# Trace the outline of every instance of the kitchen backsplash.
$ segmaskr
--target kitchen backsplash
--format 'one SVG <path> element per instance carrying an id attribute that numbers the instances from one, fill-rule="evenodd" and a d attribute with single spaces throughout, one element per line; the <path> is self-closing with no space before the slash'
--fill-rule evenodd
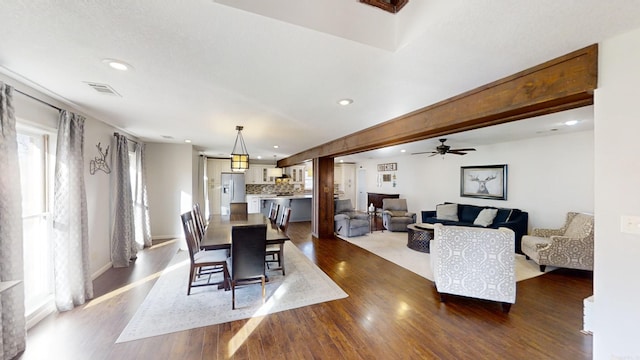
<path id="1" fill-rule="evenodd" d="M 264 194 L 287 193 L 293 193 L 301 191 L 300 189 L 300 185 L 288 184 L 246 184 L 246 194 Z"/>

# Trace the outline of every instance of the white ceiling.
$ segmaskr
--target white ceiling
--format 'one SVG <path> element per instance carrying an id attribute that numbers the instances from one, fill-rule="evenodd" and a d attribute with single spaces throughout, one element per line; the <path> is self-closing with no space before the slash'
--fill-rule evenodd
<path id="1" fill-rule="evenodd" d="M 446 0 L 411 0 L 397 15 L 351 0 L 193 0 L 186 2 L 162 0 L 27 1 L 1 0 L 0 5 L 0 71 L 36 87 L 87 114 L 149 142 L 182 142 L 187 139 L 210 156 L 228 156 L 233 146 L 236 124 L 245 126 L 243 133 L 249 153 L 266 159 L 281 158 L 415 110 L 640 26 L 640 0 L 549 0 L 529 1 L 495 0 L 458 1 Z M 451 147 L 469 147 L 526 136 L 544 135 L 563 120 L 550 115 L 527 126 L 528 121 L 448 136 Z M 584 119 L 584 126 L 594 126 L 591 107 L 560 115 L 564 117 Z M 101 61 L 106 58 L 121 59 L 135 68 L 126 72 L 113 71 Z M 86 82 L 107 84 L 122 96 L 103 95 L 88 86 Z M 427 151 L 438 145 L 437 139 L 430 139 L 407 152 Z M 354 104 L 344 107 L 335 103 L 342 98 L 353 98 Z"/>

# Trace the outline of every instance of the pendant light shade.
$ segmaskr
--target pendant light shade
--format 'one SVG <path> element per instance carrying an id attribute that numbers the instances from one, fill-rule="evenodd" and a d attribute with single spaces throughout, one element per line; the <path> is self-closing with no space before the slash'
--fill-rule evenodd
<path id="1" fill-rule="evenodd" d="M 249 155 L 247 151 L 246 146 L 243 139 L 241 131 L 243 130 L 243 126 L 236 126 L 237 135 L 233 149 L 231 155 L 231 170 L 235 172 L 243 172 L 249 168 Z M 238 148 L 238 142 L 240 145 Z"/>

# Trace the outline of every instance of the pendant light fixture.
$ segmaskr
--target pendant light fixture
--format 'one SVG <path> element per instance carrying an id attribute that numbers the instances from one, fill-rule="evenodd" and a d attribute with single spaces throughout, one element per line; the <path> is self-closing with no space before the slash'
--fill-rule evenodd
<path id="1" fill-rule="evenodd" d="M 231 155 L 231 170 L 235 172 L 243 172 L 249 168 L 249 155 L 247 151 L 246 146 L 243 139 L 241 131 L 243 130 L 243 126 L 236 126 L 237 135 Z M 238 150 L 238 142 L 240 142 L 240 147 Z"/>

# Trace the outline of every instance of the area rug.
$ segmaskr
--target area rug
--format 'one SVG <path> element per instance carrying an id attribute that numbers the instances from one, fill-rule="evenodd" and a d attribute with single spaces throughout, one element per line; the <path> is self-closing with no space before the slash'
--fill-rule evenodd
<path id="1" fill-rule="evenodd" d="M 390 232 L 386 231 L 382 232 L 377 231 L 363 236 L 351 237 L 338 236 L 342 239 L 360 247 L 419 275 L 429 280 L 433 281 L 433 274 L 431 268 L 430 254 L 410 249 L 407 246 L 407 232 Z M 545 274 L 539 271 L 539 266 L 532 261 L 525 258 L 524 255 L 516 254 L 515 258 L 516 272 L 516 281 L 520 281 L 539 276 Z M 555 267 L 547 266 L 546 272 L 555 270 Z"/>
<path id="2" fill-rule="evenodd" d="M 321 270 L 314 264 L 292 243 L 286 242 L 285 247 L 285 262 L 286 276 L 282 276 L 282 271 L 268 271 L 269 281 L 266 287 L 266 301 L 262 304 L 261 287 L 258 283 L 236 288 L 236 309 L 232 311 L 231 292 L 211 286 L 192 288 L 191 295 L 186 295 L 189 270 L 189 258 L 187 252 L 181 251 L 176 254 L 115 343 L 118 343 L 242 319 L 254 318 L 282 311 L 347 297 L 348 295 Z"/>

